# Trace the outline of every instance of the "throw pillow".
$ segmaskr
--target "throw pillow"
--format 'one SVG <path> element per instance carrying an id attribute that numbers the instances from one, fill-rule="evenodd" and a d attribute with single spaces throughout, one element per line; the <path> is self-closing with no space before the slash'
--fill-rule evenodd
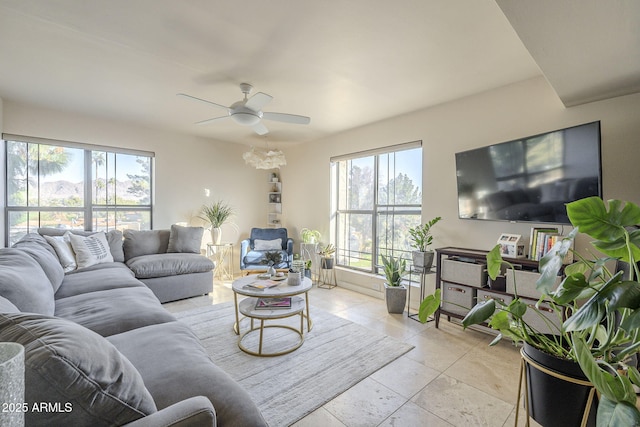
<path id="1" fill-rule="evenodd" d="M 25 401 L 29 403 L 29 408 L 40 402 L 62 405 L 62 411 L 28 411 L 25 415 L 25 425 L 104 425 L 108 422 L 113 425 L 122 425 L 157 411 L 154 401 L 136 368 L 108 341 L 96 333 L 73 322 L 64 319 L 27 313 L 14 314 L 0 314 L 0 341 L 16 342 L 25 346 Z"/>
<path id="2" fill-rule="evenodd" d="M 59 289 L 64 278 L 64 271 L 54 250 L 43 237 L 35 233 L 28 233 L 12 246 L 25 252 L 38 262 L 40 266 L 49 280 L 53 289 L 54 293 Z"/>
<path id="3" fill-rule="evenodd" d="M 282 238 L 271 240 L 266 240 L 254 239 L 254 250 L 282 250 Z"/>
<path id="4" fill-rule="evenodd" d="M 53 315 L 55 307 L 53 287 L 38 262 L 25 252 L 16 248 L 5 248 L 0 250 L 0 295 L 7 299 L 21 311 L 49 315 Z"/>
<path id="5" fill-rule="evenodd" d="M 79 236 L 74 234 L 70 234 L 71 244 L 76 256 L 77 268 L 79 269 L 88 267 L 96 264 L 113 262 L 113 257 L 110 251 L 109 245 L 107 241 L 105 233 L 101 232 L 86 236 Z"/>
<path id="6" fill-rule="evenodd" d="M 70 237 L 71 233 L 67 232 L 62 236 L 51 236 L 45 235 L 44 237 L 47 241 L 53 247 L 64 270 L 64 272 L 69 272 L 75 270 L 77 266 L 75 253 L 73 251 Z"/>
<path id="7" fill-rule="evenodd" d="M 171 227 L 167 253 L 200 253 L 202 238 L 204 230 L 203 227 L 186 227 L 173 224 Z"/>
<path id="8" fill-rule="evenodd" d="M 128 230 L 124 230 L 124 241 L 123 245 L 125 261 L 127 261 L 138 256 L 162 253 L 166 253 L 168 248 L 168 243 L 170 235 L 170 230 L 147 230 L 139 231 L 126 229 Z"/>

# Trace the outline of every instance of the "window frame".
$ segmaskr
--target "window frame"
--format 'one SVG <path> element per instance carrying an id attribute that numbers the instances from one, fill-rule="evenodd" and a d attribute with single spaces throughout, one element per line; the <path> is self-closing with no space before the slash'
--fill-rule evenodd
<path id="1" fill-rule="evenodd" d="M 382 156 L 419 148 L 422 154 L 422 140 L 401 144 L 334 157 L 330 158 L 331 194 L 331 216 L 333 224 L 331 229 L 336 250 L 336 265 L 346 269 L 374 274 L 379 274 L 380 266 L 377 261 L 380 255 L 379 219 L 384 216 L 407 215 L 415 215 L 421 224 L 422 212 L 422 182 L 420 182 L 420 204 L 381 204 L 379 198 L 379 174 L 380 160 Z M 339 162 L 353 160 L 367 157 L 373 157 L 373 203 L 371 209 L 358 209 L 340 208 L 340 184 L 341 180 Z M 342 261 L 351 258 L 351 249 L 343 248 L 340 237 L 346 233 L 341 232 L 341 217 L 347 215 L 371 215 L 371 236 L 372 240 L 371 255 L 371 267 L 356 267 Z M 421 169 L 420 178 L 422 178 L 422 155 L 421 156 Z M 411 265 L 411 256 L 406 259 Z M 394 247 L 389 249 L 394 253 Z M 406 252 L 400 249 L 396 252 Z"/>
<path id="2" fill-rule="evenodd" d="M 93 229 L 95 213 L 103 212 L 107 215 L 134 210 L 148 213 L 150 230 L 153 228 L 154 192 L 155 168 L 155 152 L 100 145 L 8 134 L 2 134 L 4 179 L 4 205 L 5 225 L 4 229 L 5 237 L 5 246 L 9 246 L 11 242 L 11 226 L 10 215 L 15 212 L 23 212 L 29 215 L 33 213 L 62 212 L 82 212 L 84 217 L 84 231 L 98 231 Z M 29 206 L 28 198 L 25 206 L 10 206 L 9 181 L 9 142 L 44 145 L 58 147 L 78 149 L 83 151 L 83 204 L 79 206 L 42 206 L 38 201 L 38 206 Z M 149 161 L 149 203 L 139 205 L 98 203 L 94 203 L 93 186 L 88 184 L 93 182 L 93 174 L 92 155 L 95 152 L 113 153 L 114 156 L 121 155 L 128 155 L 140 157 L 147 157 Z M 108 223 L 104 231 L 114 228 Z M 27 226 L 28 232 L 32 232 L 31 227 Z M 41 219 L 39 214 L 38 223 L 39 228 Z"/>

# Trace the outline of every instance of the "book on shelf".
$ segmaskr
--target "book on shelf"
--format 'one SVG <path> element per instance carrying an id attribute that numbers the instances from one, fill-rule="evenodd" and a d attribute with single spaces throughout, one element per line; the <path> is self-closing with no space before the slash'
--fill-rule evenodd
<path id="1" fill-rule="evenodd" d="M 256 302 L 255 309 L 268 309 L 291 308 L 291 297 L 280 297 L 278 298 L 258 298 Z"/>
<path id="2" fill-rule="evenodd" d="M 551 249 L 556 243 L 564 238 L 559 232 L 557 228 L 532 228 L 531 230 L 529 258 L 535 261 L 540 261 Z M 565 264 L 569 264 L 573 262 L 573 255 L 570 250 L 563 262 Z"/>

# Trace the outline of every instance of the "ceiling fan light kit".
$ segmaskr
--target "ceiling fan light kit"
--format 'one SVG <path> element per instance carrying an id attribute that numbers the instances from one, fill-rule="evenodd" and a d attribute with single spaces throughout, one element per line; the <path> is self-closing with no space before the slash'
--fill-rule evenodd
<path id="1" fill-rule="evenodd" d="M 234 103 L 229 107 L 207 100 L 182 93 L 177 95 L 225 109 L 227 112 L 227 116 L 217 117 L 200 121 L 195 124 L 202 125 L 230 117 L 238 124 L 252 128 L 254 132 L 260 135 L 264 135 L 268 133 L 267 127 L 262 123 L 262 119 L 294 124 L 310 124 L 310 117 L 284 113 L 268 112 L 263 113 L 262 108 L 274 98 L 266 93 L 259 92 L 252 96 L 248 97 L 254 87 L 247 83 L 241 83 L 240 86 L 241 91 L 244 95 L 244 99 Z"/>

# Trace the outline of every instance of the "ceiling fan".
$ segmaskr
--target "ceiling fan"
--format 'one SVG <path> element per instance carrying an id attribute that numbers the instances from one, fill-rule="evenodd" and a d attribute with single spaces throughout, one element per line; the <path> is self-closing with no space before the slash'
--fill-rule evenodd
<path id="1" fill-rule="evenodd" d="M 182 93 L 177 94 L 177 95 L 219 107 L 227 110 L 227 115 L 208 119 L 194 123 L 202 125 L 229 118 L 242 125 L 250 127 L 259 135 L 264 135 L 268 133 L 268 128 L 260 121 L 263 119 L 295 124 L 310 124 L 310 118 L 305 116 L 291 114 L 272 112 L 263 112 L 262 108 L 274 98 L 266 93 L 259 92 L 252 96 L 248 97 L 254 87 L 247 83 L 240 83 L 240 90 L 244 95 L 244 99 L 234 103 L 229 107 L 210 101 Z"/>

